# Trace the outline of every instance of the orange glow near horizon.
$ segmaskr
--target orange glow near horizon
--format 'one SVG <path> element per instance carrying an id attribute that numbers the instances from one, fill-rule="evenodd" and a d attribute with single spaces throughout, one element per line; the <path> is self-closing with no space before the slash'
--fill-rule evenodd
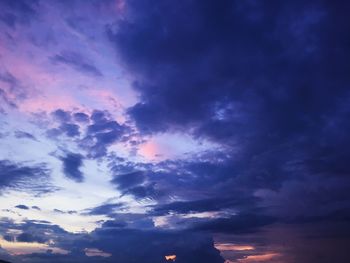
<path id="1" fill-rule="evenodd" d="M 165 259 L 168 261 L 175 261 L 176 259 L 176 255 L 168 255 L 164 257 L 166 258 Z"/>
<path id="2" fill-rule="evenodd" d="M 70 252 L 59 248 L 51 247 L 50 246 L 46 244 L 33 242 L 34 243 L 22 242 L 10 242 L 3 239 L 0 239 L 0 247 L 6 250 L 9 254 L 14 255 L 22 255 L 34 253 L 46 253 L 47 250 L 52 250 L 53 253 L 62 254 L 67 254 Z"/>
<path id="3" fill-rule="evenodd" d="M 252 255 L 248 256 L 243 259 L 240 259 L 237 261 L 245 263 L 254 262 L 262 262 L 270 260 L 275 257 L 281 255 L 277 253 L 266 253 L 268 254 L 256 255 Z"/>
<path id="4" fill-rule="evenodd" d="M 249 245 L 240 245 L 228 243 L 215 243 L 214 245 L 216 249 L 220 250 L 221 251 L 239 251 L 250 250 L 254 250 L 254 247 Z"/>

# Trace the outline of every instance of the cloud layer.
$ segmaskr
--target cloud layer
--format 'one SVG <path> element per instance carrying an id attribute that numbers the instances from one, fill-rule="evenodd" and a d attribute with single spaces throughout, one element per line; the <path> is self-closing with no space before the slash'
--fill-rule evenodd
<path id="1" fill-rule="evenodd" d="M 349 166 L 350 142 L 348 134 L 350 113 L 348 31 L 350 5 L 339 1 L 222 1 L 218 2 L 203 0 L 186 1 L 122 0 L 84 1 L 0 1 L 0 126 L 0 258 L 14 262 L 166 262 L 165 255 L 176 255 L 176 262 L 236 262 L 347 262 L 346 246 L 350 238 L 349 224 L 350 192 Z"/>

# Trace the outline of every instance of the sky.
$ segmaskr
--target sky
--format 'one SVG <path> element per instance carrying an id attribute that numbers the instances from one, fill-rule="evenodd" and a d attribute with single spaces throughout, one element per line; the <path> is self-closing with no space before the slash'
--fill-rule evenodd
<path id="1" fill-rule="evenodd" d="M 350 4 L 345 1 L 332 1 L 184 0 L 0 0 L 0 259 L 15 263 L 145 262 L 212 263 L 310 263 L 349 262 L 348 247 L 350 243 L 350 74 L 350 17 Z"/>

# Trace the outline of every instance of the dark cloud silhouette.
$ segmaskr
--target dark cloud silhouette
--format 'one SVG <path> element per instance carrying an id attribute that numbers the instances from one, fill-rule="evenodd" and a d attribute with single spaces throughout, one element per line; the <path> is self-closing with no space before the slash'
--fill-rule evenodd
<path id="1" fill-rule="evenodd" d="M 29 207 L 25 205 L 21 205 L 23 204 L 19 205 L 14 206 L 19 209 L 28 210 L 29 210 Z"/>
<path id="2" fill-rule="evenodd" d="M 50 61 L 55 64 L 62 64 L 67 65 L 85 74 L 91 75 L 95 77 L 99 77 L 103 76 L 101 72 L 93 63 L 89 61 L 80 54 L 75 52 L 69 51 L 64 51 L 50 58 Z"/>
<path id="3" fill-rule="evenodd" d="M 219 3 L 208 1 L 175 2 L 167 1 L 160 3 L 151 0 L 141 2 L 132 0 L 127 2 L 127 14 L 114 25 L 107 26 L 107 34 L 118 55 L 128 70 L 134 74 L 134 88 L 140 95 L 140 101 L 127 110 L 142 134 L 180 131 L 189 134 L 196 139 L 206 139 L 222 146 L 223 152 L 213 153 L 206 158 L 202 156 L 184 161 L 168 161 L 144 168 L 145 176 L 134 187 L 153 185 L 166 191 L 168 198 L 152 198 L 159 203 L 153 207 L 153 213 L 164 214 L 235 210 L 238 214 L 194 223 L 196 229 L 225 233 L 258 232 L 259 228 L 270 226 L 275 222 L 292 222 L 302 224 L 302 218 L 315 222 L 322 219 L 334 225 L 334 220 L 346 220 L 349 196 L 348 180 L 349 166 L 346 161 L 349 155 L 350 141 L 346 133 L 348 126 L 350 94 L 348 88 L 350 81 L 348 73 L 350 54 L 346 42 L 349 25 L 346 16 L 350 6 L 339 2 L 311 1 L 307 3 L 299 1 L 259 3 L 255 2 L 223 1 Z M 121 189 L 127 184 L 114 178 L 114 182 Z M 174 196 L 184 201 L 169 202 L 169 198 Z M 322 236 L 328 232 L 321 228 Z M 302 262 L 314 262 L 303 258 Z M 141 196 L 148 192 L 140 190 Z M 135 180 L 130 177 L 130 185 Z M 320 199 L 325 204 L 321 208 Z"/>
<path id="4" fill-rule="evenodd" d="M 19 242 L 27 242 L 31 243 L 35 242 L 40 243 L 44 243 L 48 241 L 48 240 L 40 236 L 36 236 L 32 234 L 28 233 L 21 233 L 21 234 L 17 236 L 16 240 Z"/>
<path id="5" fill-rule="evenodd" d="M 87 262 L 139 262 L 147 258 L 154 262 L 164 262 L 164 256 L 170 254 L 176 253 L 179 262 L 187 263 L 194 262 L 203 262 L 222 263 L 224 262 L 219 253 L 213 246 L 213 241 L 209 235 L 201 233 L 192 232 L 170 231 L 162 231 L 154 228 L 149 230 L 141 230 L 125 228 L 118 222 L 108 221 L 89 235 L 83 234 L 73 234 L 65 231 L 56 225 L 27 221 L 22 224 L 17 224 L 10 221 L 0 221 L 0 234 L 6 233 L 7 228 L 1 228 L 4 226 L 23 231 L 15 238 L 27 242 L 33 242 L 48 243 L 50 240 L 55 242 L 55 246 L 69 251 L 68 255 L 63 255 L 47 253 L 34 253 L 29 255 L 17 256 L 17 259 L 22 257 L 28 262 L 43 262 L 48 259 L 52 262 L 78 262 L 82 261 Z M 98 257 L 87 257 L 83 251 L 87 248 L 95 248 L 112 255 L 109 257 L 104 258 Z"/>
<path id="6" fill-rule="evenodd" d="M 109 38 L 128 69 L 136 73 L 135 88 L 141 95 L 141 101 L 129 109 L 129 114 L 136 122 L 140 130 L 147 133 L 178 129 L 185 131 L 191 130 L 194 137 L 206 138 L 233 148 L 236 152 L 231 161 L 231 177 L 234 173 L 240 178 L 232 179 L 248 187 L 278 189 L 285 181 L 321 166 L 330 175 L 348 173 L 344 160 L 348 147 L 341 148 L 339 143 L 349 146 L 349 140 L 343 132 L 347 126 L 349 94 L 346 88 L 349 78 L 346 72 L 349 53 L 344 43 L 346 27 L 341 18 L 350 5 L 330 4 L 322 1 L 305 4 L 300 2 L 276 3 L 240 3 L 233 1 L 214 3 L 207 1 L 193 1 L 181 4 L 169 1 L 163 3 L 128 1 L 128 18 L 118 22 L 118 28 L 110 27 L 107 31 Z"/>
<path id="7" fill-rule="evenodd" d="M 83 163 L 84 157 L 80 154 L 69 152 L 65 154 L 65 156 L 60 158 L 63 164 L 63 171 L 66 177 L 73 180 L 77 182 L 82 182 L 84 179 L 83 173 L 79 170 L 83 165 Z"/>
<path id="8" fill-rule="evenodd" d="M 145 257 L 153 262 L 164 262 L 164 256 L 169 254 L 177 254 L 177 262 L 216 262 L 221 263 L 224 261 L 219 254 L 219 252 L 214 248 L 211 238 L 204 234 L 180 232 L 167 232 L 154 230 L 148 231 L 138 231 L 126 229 L 121 229 L 118 227 L 102 227 L 101 229 L 97 229 L 92 235 L 99 239 L 99 242 L 94 242 L 93 245 L 102 250 L 112 254 L 111 261 L 134 262 L 138 262 L 144 260 Z M 114 235 L 118 235 L 121 239 L 115 241 Z M 128 249 L 129 244 L 133 244 L 133 250 Z M 126 242 L 122 240 L 129 240 Z M 153 240 L 157 242 L 152 242 Z"/>
<path id="9" fill-rule="evenodd" d="M 253 214 L 240 214 L 232 216 L 231 218 L 222 218 L 211 220 L 207 222 L 197 224 L 194 229 L 196 229 L 214 232 L 218 233 L 219 232 L 228 234 L 229 233 L 235 233 L 256 232 L 260 227 L 271 224 L 277 221 L 277 219 L 273 217 L 265 215 Z"/>
<path id="10" fill-rule="evenodd" d="M 335 35 L 334 28 L 345 28 L 337 12 L 345 12 L 338 4 L 328 5 L 324 2 L 312 2 L 305 4 L 298 2 L 257 4 L 253 2 L 243 4 L 233 1 L 223 1 L 215 4 L 209 1 L 195 1 L 180 4 L 168 1 L 157 5 L 152 0 L 144 2 L 128 1 L 130 19 L 118 21 L 118 30 L 108 29 L 108 36 L 129 69 L 141 75 L 140 80 L 136 80 L 135 88 L 142 94 L 142 101 L 128 110 L 141 129 L 149 132 L 166 129 L 172 126 L 183 126 L 199 123 L 199 133 L 220 139 L 234 136 L 238 131 L 255 129 L 259 132 L 267 132 L 279 128 L 275 132 L 294 133 L 306 128 L 310 119 L 314 117 L 317 123 L 320 111 L 331 109 L 340 94 L 345 94 L 346 90 L 342 84 L 330 90 L 334 76 L 329 61 L 342 72 L 347 67 L 344 44 L 337 52 L 329 38 L 340 44 L 345 37 L 345 30 Z M 348 81 L 346 74 L 342 74 L 336 82 Z M 313 74 L 313 72 L 323 72 L 322 76 Z M 318 92 L 312 93 L 317 88 Z"/>

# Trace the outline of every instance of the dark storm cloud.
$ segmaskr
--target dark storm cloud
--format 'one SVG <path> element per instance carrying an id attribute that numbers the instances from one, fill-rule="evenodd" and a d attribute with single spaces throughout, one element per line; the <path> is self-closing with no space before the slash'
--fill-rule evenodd
<path id="1" fill-rule="evenodd" d="M 348 172 L 348 165 L 344 162 L 348 147 L 340 148 L 340 144 L 348 145 L 349 141 L 345 133 L 349 111 L 348 75 L 349 55 L 345 41 L 349 25 L 342 20 L 349 8 L 348 4 L 320 2 L 281 2 L 267 3 L 228 1 L 217 3 L 206 1 L 177 2 L 167 1 L 161 3 L 128 1 L 128 18 L 118 22 L 118 28 L 108 28 L 108 36 L 129 70 L 136 73 L 135 88 L 141 93 L 141 102 L 130 108 L 129 113 L 135 120 L 140 130 L 146 133 L 191 127 L 194 136 L 203 137 L 234 147 L 237 152 L 235 169 L 247 185 L 278 189 L 286 179 L 301 171 L 301 163 L 305 164 L 304 169 L 313 169 L 327 165 L 330 174 Z"/>
<path id="2" fill-rule="evenodd" d="M 48 244 L 53 241 L 55 246 L 66 250 L 70 253 L 66 255 L 62 255 L 47 253 L 20 255 L 14 259 L 23 259 L 27 262 L 47 262 L 48 258 L 50 262 L 123 262 L 127 263 L 149 261 L 163 263 L 165 255 L 173 254 L 177 254 L 177 262 L 188 263 L 204 262 L 217 263 L 223 263 L 224 261 L 214 247 L 212 238 L 207 234 L 196 232 L 168 231 L 164 231 L 154 228 L 147 230 L 142 230 L 126 228 L 117 221 L 108 221 L 88 235 L 83 233 L 73 234 L 65 231 L 56 225 L 31 221 L 26 221 L 20 224 L 7 220 L 2 220 L 0 223 L 0 234 L 6 237 L 11 242 L 18 238 L 24 242 L 38 242 Z M 106 258 L 98 257 L 87 257 L 83 251 L 87 248 L 96 248 L 112 255 Z M 9 228 L 23 232 L 15 235 L 7 233 Z"/>
<path id="3" fill-rule="evenodd" d="M 325 216 L 330 213 L 348 208 L 349 185 L 344 178 L 350 173 L 348 161 L 350 141 L 348 136 L 350 109 L 349 76 L 350 54 L 347 43 L 349 28 L 348 14 L 350 5 L 339 2 L 315 1 L 260 2 L 222 1 L 218 2 L 206 1 L 174 2 L 136 1 L 127 1 L 127 15 L 107 28 L 107 34 L 126 68 L 135 74 L 134 88 L 141 94 L 141 101 L 128 109 L 128 113 L 135 121 L 139 130 L 145 134 L 179 130 L 189 133 L 196 138 L 205 138 L 222 145 L 227 155 L 223 161 L 215 153 L 210 157 L 219 161 L 182 161 L 172 162 L 172 167 L 164 163 L 156 166 L 163 169 L 163 179 L 155 173 L 147 173 L 140 186 L 146 184 L 164 188 L 169 195 L 179 196 L 189 202 L 155 208 L 165 213 L 169 210 L 192 211 L 191 202 L 204 199 L 201 194 L 218 199 L 225 197 L 234 199 L 237 190 L 249 199 L 262 189 L 281 194 L 259 196 L 267 206 L 260 209 L 271 211 L 271 217 L 297 216 L 302 213 Z M 222 230 L 237 231 L 234 224 L 240 225 L 238 218 L 216 220 Z M 323 191 L 342 194 L 333 198 L 321 197 Z M 322 210 L 315 200 L 326 200 L 327 206 Z M 256 214 L 257 222 L 270 222 Z M 284 201 L 291 205 L 292 209 L 284 208 Z M 217 208 L 209 203 L 207 210 Z M 252 202 L 259 208 L 263 203 Z M 252 208 L 252 203 L 248 203 L 248 210 Z"/>
<path id="4" fill-rule="evenodd" d="M 164 262 L 164 255 L 175 254 L 177 255 L 177 262 L 189 263 L 196 262 L 216 262 L 221 263 L 224 261 L 220 256 L 218 251 L 213 248 L 213 242 L 210 237 L 204 234 L 197 233 L 175 232 L 169 232 L 153 230 L 149 231 L 143 231 L 115 228 L 102 228 L 96 230 L 92 235 L 99 238 L 98 242 L 94 242 L 95 247 L 112 254 L 111 261 L 130 262 L 141 262 L 146 259 L 153 262 Z M 133 249 L 131 250 L 127 248 L 132 244 Z M 117 236 L 122 237 L 117 240 L 113 237 Z M 123 250 L 123 254 L 119 252 Z"/>
<path id="5" fill-rule="evenodd" d="M 163 162 L 151 164 L 139 163 L 135 163 L 119 160 L 119 159 L 111 161 L 111 172 L 114 178 L 110 181 L 124 194 L 131 194 L 139 199 L 148 198 L 160 201 L 163 205 L 158 212 L 165 212 L 174 209 L 199 211 L 204 212 L 205 208 L 216 210 L 227 208 L 234 206 L 239 207 L 240 205 L 249 207 L 254 204 L 257 198 L 252 196 L 251 189 L 255 189 L 256 186 L 250 187 L 248 183 L 242 180 L 240 173 L 240 164 L 233 164 L 231 157 L 219 157 L 220 154 L 212 153 L 207 155 L 199 156 L 185 160 L 168 160 Z M 171 204 L 168 202 L 174 197 L 180 197 L 185 202 L 175 202 Z M 163 204 L 166 200 L 168 205 Z M 218 200 L 217 204 L 214 199 Z M 243 187 L 247 189 L 243 191 Z"/>
<path id="6" fill-rule="evenodd" d="M 319 121 L 320 111 L 331 110 L 337 97 L 346 92 L 345 81 L 349 81 L 346 71 L 348 67 L 347 59 L 349 55 L 343 41 L 346 37 L 346 26 L 337 14 L 345 12 L 338 4 L 329 5 L 325 2 L 310 2 L 306 4 L 298 1 L 284 3 L 280 2 L 268 3 L 225 1 L 218 3 L 207 1 L 176 2 L 166 1 L 160 4 L 151 0 L 146 2 L 128 1 L 129 18 L 118 22 L 118 30 L 109 29 L 107 34 L 129 69 L 142 76 L 136 80 L 135 88 L 142 94 L 142 101 L 128 110 L 141 129 L 149 132 L 166 129 L 172 126 L 184 126 L 198 123 L 199 134 L 221 139 L 234 136 L 238 132 L 254 129 L 259 133 L 275 132 L 277 136 L 295 133 L 304 129 L 310 125 L 309 120 L 315 122 Z M 336 76 L 336 88 L 332 81 Z M 337 50 L 333 43 L 339 43 Z"/>
<path id="7" fill-rule="evenodd" d="M 17 163 L 7 160 L 0 160 L 0 193 L 3 191 L 13 189 L 19 191 L 27 191 L 39 194 L 49 192 L 55 189 L 50 185 L 49 180 L 49 176 L 50 170 L 46 166 L 46 164 L 29 165 L 22 163 Z M 38 183 L 40 180 L 40 184 Z"/>
<path id="8" fill-rule="evenodd" d="M 50 58 L 50 61 L 55 64 L 62 64 L 67 65 L 85 74 L 87 74 L 91 75 L 95 77 L 99 77 L 103 76 L 99 69 L 91 62 L 89 61 L 80 54 L 75 52 L 69 51 L 64 51 Z"/>
<path id="9" fill-rule="evenodd" d="M 89 234 L 71 234 L 46 222 L 26 222 L 21 225 L 11 222 L 0 223 L 0 229 L 8 241 L 16 240 L 7 229 L 21 230 L 22 240 L 45 242 L 52 239 L 58 247 L 69 250 L 68 256 L 49 253 L 18 256 L 28 262 L 163 262 L 165 254 L 176 254 L 179 262 L 224 262 L 212 245 L 211 233 L 231 235 L 234 244 L 253 244 L 255 251 L 234 252 L 233 260 L 242 259 L 249 255 L 277 252 L 283 258 L 271 259 L 270 262 L 347 262 L 347 247 L 350 239 L 349 216 L 350 193 L 349 172 L 350 142 L 348 132 L 350 128 L 349 57 L 349 4 L 339 1 L 208 1 L 204 0 L 180 1 L 128 0 L 124 12 L 115 24 L 107 26 L 107 36 L 116 50 L 121 63 L 135 79 L 134 88 L 140 93 L 140 101 L 127 111 L 141 133 L 146 135 L 165 131 L 190 133 L 194 138 L 207 139 L 216 143 L 222 150 L 187 158 L 156 163 L 136 163 L 120 158 L 111 161 L 112 184 L 124 195 L 129 195 L 141 203 L 151 198 L 153 204 L 145 215 L 118 213 L 119 204 L 103 204 L 88 211 L 91 215 L 105 215 L 112 219 Z M 106 111 L 94 111 L 91 115 L 58 110 L 52 114 L 59 124 L 52 131 L 52 135 L 64 134 L 77 142 L 88 158 L 106 157 L 110 144 L 129 140 L 130 127 L 119 123 Z M 0 161 L 0 191 L 10 187 L 17 189 L 31 178 L 37 180 L 39 172 L 26 165 Z M 65 51 L 50 58 L 53 63 L 68 66 L 85 74 L 96 76 L 102 75 L 95 65 L 79 54 Z M 80 171 L 84 157 L 68 152 L 62 159 L 65 175 L 77 181 L 84 180 Z M 10 28 L 16 25 L 17 13 L 29 4 L 19 1 L 15 11 L 0 16 Z M 170 218 L 168 223 L 175 230 L 165 231 L 154 227 L 152 218 L 165 215 Z M 108 258 L 86 257 L 83 250 L 88 247 L 97 248 L 113 255 Z M 215 218 L 186 218 L 182 215 L 215 211 Z M 1 74 L 0 81 L 9 87 L 17 84 L 10 74 Z M 82 31 L 82 25 L 72 17 L 69 25 Z M 63 2 L 68 8 L 72 3 Z"/>
<path id="10" fill-rule="evenodd" d="M 127 16 L 107 29 L 107 34 L 123 63 L 135 76 L 134 88 L 141 94 L 141 101 L 127 110 L 140 130 L 144 134 L 178 130 L 191 133 L 194 138 L 206 138 L 222 145 L 226 154 L 224 158 L 215 153 L 203 161 L 202 157 L 192 160 L 166 162 L 142 169 L 145 175 L 141 179 L 115 176 L 114 183 L 121 189 L 153 184 L 165 191 L 167 198 L 154 198 L 158 203 L 151 210 L 151 215 L 167 215 L 214 211 L 224 212 L 222 218 L 180 221 L 182 225 L 201 231 L 232 234 L 245 245 L 249 236 L 254 236 L 249 242 L 257 246 L 257 250 L 244 253 L 253 255 L 268 253 L 274 250 L 282 254 L 270 262 L 346 262 L 347 257 L 335 247 L 343 248 L 350 236 L 348 231 L 349 187 L 348 177 L 350 170 L 348 161 L 350 142 L 348 134 L 350 113 L 349 72 L 350 54 L 347 43 L 350 22 L 347 15 L 350 5 L 346 3 L 321 1 L 258 2 L 226 1 L 215 2 L 207 1 L 173 2 L 175 1 L 127 1 Z M 286 224 L 275 234 L 279 239 L 273 241 L 260 231 L 275 227 L 275 223 Z M 245 257 L 235 251 L 232 260 Z M 171 201 L 174 196 L 183 201 Z M 315 231 L 312 225 L 320 225 Z M 295 241 L 295 233 L 300 233 Z"/>
<path id="11" fill-rule="evenodd" d="M 84 178 L 83 174 L 80 169 L 83 165 L 83 162 L 84 158 L 81 154 L 73 153 L 69 153 L 71 152 L 65 154 L 65 156 L 60 158 L 63 164 L 63 171 L 66 177 L 73 180 L 77 182 L 83 182 Z"/>
<path id="12" fill-rule="evenodd" d="M 200 230 L 208 231 L 218 233 L 227 233 L 225 234 L 234 233 L 244 233 L 257 232 L 262 226 L 269 225 L 277 221 L 277 219 L 271 216 L 255 214 L 238 214 L 233 216 L 229 218 L 222 218 L 210 220 L 206 222 L 198 224 L 194 226 L 195 229 Z"/>

